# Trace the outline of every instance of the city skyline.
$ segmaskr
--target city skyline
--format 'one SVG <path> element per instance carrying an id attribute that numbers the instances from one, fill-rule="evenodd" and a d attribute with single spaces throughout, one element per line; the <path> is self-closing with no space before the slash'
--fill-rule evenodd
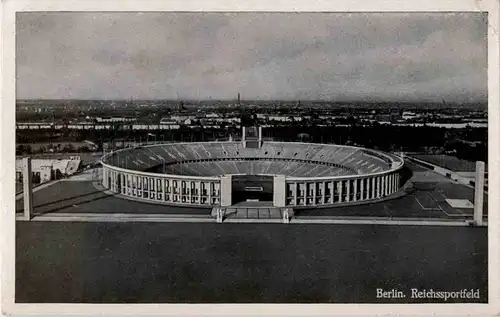
<path id="1" fill-rule="evenodd" d="M 30 12 L 17 14 L 17 99 L 172 100 L 235 100 L 239 91 L 243 100 L 320 100 L 338 102 L 346 101 L 445 102 L 475 103 L 487 101 L 487 16 L 481 13 L 206 13 L 51 13 Z"/>

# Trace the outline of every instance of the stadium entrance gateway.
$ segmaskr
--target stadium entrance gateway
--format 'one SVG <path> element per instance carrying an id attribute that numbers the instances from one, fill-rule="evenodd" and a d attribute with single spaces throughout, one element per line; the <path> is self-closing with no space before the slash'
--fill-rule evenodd
<path id="1" fill-rule="evenodd" d="M 240 175 L 225 175 L 221 176 L 220 181 L 221 198 L 220 203 L 220 207 L 228 207 L 243 202 L 269 202 L 269 204 L 275 207 L 285 207 L 285 177 L 282 175 L 253 175 L 244 174 Z"/>
<path id="2" fill-rule="evenodd" d="M 250 201 L 261 201 L 270 202 L 272 205 L 273 199 L 273 184 L 274 180 L 273 176 L 259 175 L 234 175 L 232 178 L 232 204 L 236 204 L 241 202 Z"/>

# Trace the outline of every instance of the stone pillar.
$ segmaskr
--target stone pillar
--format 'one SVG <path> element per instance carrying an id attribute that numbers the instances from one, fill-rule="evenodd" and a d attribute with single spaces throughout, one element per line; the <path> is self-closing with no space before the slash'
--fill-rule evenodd
<path id="1" fill-rule="evenodd" d="M 342 180 L 337 182 L 337 186 L 339 197 L 339 201 L 337 202 L 341 203 L 343 202 L 342 193 L 343 195 L 343 191 L 342 184 L 343 186 L 343 182 Z"/>
<path id="2" fill-rule="evenodd" d="M 391 175 L 387 175 L 387 193 L 389 196 L 392 192 L 391 191 L 391 179 L 392 173 Z"/>
<path id="3" fill-rule="evenodd" d="M 323 186 L 322 195 L 322 204 L 325 204 L 326 202 L 326 196 L 327 184 L 329 183 L 325 182 L 322 182 Z"/>
<path id="4" fill-rule="evenodd" d="M 210 181 L 206 183 L 207 191 L 207 198 L 208 204 L 212 204 L 212 190 L 215 185 L 214 184 L 212 181 Z"/>
<path id="5" fill-rule="evenodd" d="M 135 196 L 135 186 L 136 188 L 135 183 L 135 175 L 130 175 L 130 194 L 131 196 Z M 162 182 L 162 189 L 164 185 Z"/>
<path id="6" fill-rule="evenodd" d="M 188 199 L 188 203 L 193 203 L 193 200 L 196 186 L 194 181 L 190 180 L 188 181 L 189 187 L 189 192 Z"/>
<path id="7" fill-rule="evenodd" d="M 371 179 L 371 197 L 372 199 L 376 198 L 376 190 L 375 192 L 376 186 L 375 186 L 376 184 L 376 179 L 377 178 L 373 177 Z"/>
<path id="8" fill-rule="evenodd" d="M 394 174 L 395 173 L 391 174 L 391 179 L 390 177 L 391 183 L 390 189 L 391 193 L 391 194 L 395 192 L 394 181 Z"/>
<path id="9" fill-rule="evenodd" d="M 380 198 L 381 196 L 381 177 L 379 176 L 378 175 L 376 180 L 377 184 L 377 196 L 375 197 Z"/>
<path id="10" fill-rule="evenodd" d="M 312 201 L 312 205 L 316 205 L 317 188 L 318 184 L 319 183 L 314 182 L 312 184 L 313 188 L 312 195 L 313 197 Z"/>
<path id="11" fill-rule="evenodd" d="M 394 193 L 393 192 L 393 174 L 390 174 L 388 177 L 389 193 L 390 194 Z"/>
<path id="12" fill-rule="evenodd" d="M 171 202 L 173 201 L 173 197 L 174 193 L 173 194 L 174 186 L 174 182 L 175 181 L 171 180 L 168 182 L 169 196 L 169 201 Z"/>
<path id="13" fill-rule="evenodd" d="M 303 199 L 302 200 L 302 204 L 300 205 L 306 205 L 307 203 L 307 192 L 306 183 L 302 182 L 301 182 L 298 184 L 299 188 L 299 198 Z M 301 191 L 302 189 L 302 193 Z"/>
<path id="14" fill-rule="evenodd" d="M 384 181 L 385 187 L 384 185 L 385 193 L 386 196 L 389 195 L 389 177 L 390 176 L 386 175 L 384 177 Z"/>
<path id="15" fill-rule="evenodd" d="M 366 199 L 369 199 L 370 195 L 371 188 L 370 184 L 371 186 L 371 178 L 367 178 L 366 181 Z"/>
<path id="16" fill-rule="evenodd" d="M 365 199 L 364 194 L 364 186 L 365 180 L 363 177 L 360 181 L 360 200 L 364 200 Z"/>
<path id="17" fill-rule="evenodd" d="M 129 182 L 128 187 L 129 185 L 130 194 L 131 196 L 135 196 L 134 195 L 133 191 L 135 187 L 134 184 L 134 175 L 130 175 L 129 178 Z M 162 179 L 162 183 L 161 185 L 164 193 L 164 183 Z M 164 196 L 162 192 L 162 197 Z"/>
<path id="18" fill-rule="evenodd" d="M 232 176 L 230 175 L 222 175 L 220 181 L 220 200 L 221 198 L 220 205 L 223 206 L 231 206 L 232 204 Z"/>
<path id="19" fill-rule="evenodd" d="M 107 168 L 103 168 L 103 179 L 102 183 L 104 188 L 108 189 L 110 188 L 109 179 L 109 170 Z"/>
<path id="20" fill-rule="evenodd" d="M 478 225 L 482 225 L 483 221 L 483 209 L 484 187 L 485 163 L 481 161 L 477 161 L 476 164 L 475 187 L 474 210 L 474 222 Z"/>
<path id="21" fill-rule="evenodd" d="M 284 207 L 286 204 L 286 179 L 284 175 L 276 175 L 275 177 L 274 175 L 273 186 L 273 206 L 278 207 Z"/>
<path id="22" fill-rule="evenodd" d="M 167 201 L 167 181 L 166 183 L 165 179 L 161 179 L 162 187 L 161 186 L 162 190 L 162 197 L 163 201 Z"/>
<path id="23" fill-rule="evenodd" d="M 246 127 L 244 126 L 242 126 L 242 145 L 245 149 L 246 147 Z"/>
<path id="24" fill-rule="evenodd" d="M 293 205 L 297 205 L 298 188 L 298 186 L 296 182 L 292 184 L 291 183 L 292 195 L 292 203 Z"/>
<path id="25" fill-rule="evenodd" d="M 24 214 L 23 216 L 24 220 L 30 220 L 33 212 L 32 177 L 32 173 L 31 158 L 27 157 L 22 159 L 23 167 L 23 194 Z"/>
<path id="26" fill-rule="evenodd" d="M 200 181 L 198 181 L 198 204 L 202 204 L 202 182 Z"/>
<path id="27" fill-rule="evenodd" d="M 348 179 L 346 182 L 346 200 L 344 201 L 349 202 L 350 200 L 350 181 L 352 180 Z"/>
<path id="28" fill-rule="evenodd" d="M 385 186 L 386 184 L 385 179 L 385 175 L 381 176 L 381 185 L 382 183 L 381 190 L 381 197 L 384 197 L 386 194 Z"/>
<path id="29" fill-rule="evenodd" d="M 358 182 L 355 178 L 353 181 L 353 201 L 357 201 L 357 194 L 358 193 L 357 182 Z"/>

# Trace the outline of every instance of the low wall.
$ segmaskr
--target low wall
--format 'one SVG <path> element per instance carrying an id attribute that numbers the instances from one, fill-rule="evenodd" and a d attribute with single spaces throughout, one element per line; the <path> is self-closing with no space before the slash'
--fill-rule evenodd
<path id="1" fill-rule="evenodd" d="M 460 175 L 456 172 L 439 166 L 433 164 L 410 156 L 406 156 L 406 158 L 420 166 L 431 169 L 437 173 L 442 175 L 450 179 L 458 182 L 465 185 L 475 187 L 475 181 L 470 180 L 470 178 L 464 177 Z M 489 187 L 485 183 L 484 188 L 486 189 Z"/>

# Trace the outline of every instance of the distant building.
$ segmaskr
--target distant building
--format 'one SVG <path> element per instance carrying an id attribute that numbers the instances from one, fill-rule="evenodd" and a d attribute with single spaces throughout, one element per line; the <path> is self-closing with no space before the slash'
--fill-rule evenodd
<path id="1" fill-rule="evenodd" d="M 80 168 L 81 162 L 81 158 L 78 156 L 70 156 L 69 159 L 32 159 L 31 161 L 33 177 L 34 177 L 34 182 L 39 183 L 44 183 L 53 180 L 58 179 L 75 174 Z M 21 158 L 16 161 L 16 181 L 20 181 L 22 178 L 23 164 Z"/>
<path id="2" fill-rule="evenodd" d="M 207 113 L 209 114 L 205 114 L 205 118 L 219 118 L 220 116 L 219 114 L 215 113 Z"/>
<path id="3" fill-rule="evenodd" d="M 303 117 L 299 116 L 279 116 L 273 115 L 275 116 L 267 116 L 267 120 L 277 121 L 284 122 L 289 122 L 293 120 L 299 122 L 303 120 Z"/>
<path id="4" fill-rule="evenodd" d="M 196 119 L 196 116 L 192 115 L 173 115 L 168 118 L 164 118 L 161 120 L 170 120 L 179 123 L 183 122 L 188 119 L 192 119 L 190 120 Z"/>
<path id="5" fill-rule="evenodd" d="M 95 120 L 98 123 L 102 123 L 121 122 L 134 122 L 138 120 L 135 118 L 117 117 L 96 117 Z"/>
<path id="6" fill-rule="evenodd" d="M 403 120 L 407 120 L 414 119 L 419 117 L 420 116 L 413 112 L 403 112 L 402 117 Z"/>
<path id="7" fill-rule="evenodd" d="M 181 128 L 179 122 L 170 118 L 162 118 L 160 122 L 160 129 L 165 130 L 173 130 Z"/>

